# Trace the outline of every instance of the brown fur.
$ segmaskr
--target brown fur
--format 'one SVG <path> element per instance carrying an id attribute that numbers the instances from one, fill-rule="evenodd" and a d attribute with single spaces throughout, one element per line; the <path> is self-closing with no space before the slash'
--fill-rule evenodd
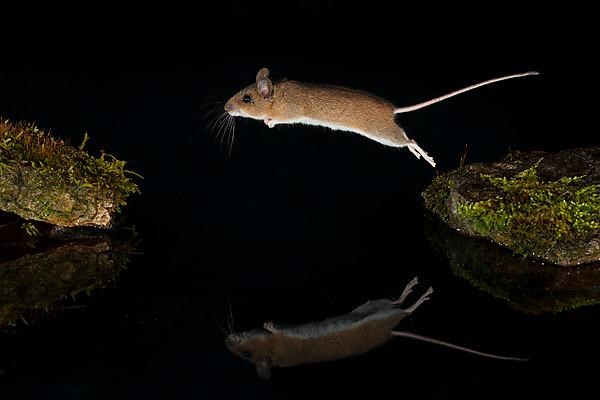
<path id="1" fill-rule="evenodd" d="M 483 86 L 509 79 L 539 74 L 534 71 L 500 77 L 471 85 L 439 97 L 420 103 L 405 107 L 395 108 L 391 102 L 379 97 L 362 91 L 336 86 L 311 84 L 285 80 L 273 84 L 269 78 L 269 69 L 263 68 L 257 73 L 255 85 L 250 85 L 230 98 L 224 109 L 231 115 L 263 120 L 270 128 L 280 124 L 300 123 L 327 127 L 336 130 L 355 132 L 387 146 L 398 147 L 406 147 L 418 158 L 422 157 L 435 168 L 435 161 L 413 140 L 409 139 L 403 129 L 395 123 L 394 115 L 414 111 Z"/>
<path id="2" fill-rule="evenodd" d="M 406 286 L 403 293 L 397 301 L 383 299 L 365 303 L 348 314 L 328 319 L 320 322 L 288 327 L 277 327 L 270 323 L 266 323 L 263 329 L 231 334 L 225 340 L 227 347 L 236 355 L 256 365 L 259 376 L 268 379 L 271 367 L 289 367 L 303 364 L 332 361 L 365 353 L 389 341 L 392 337 L 392 330 L 403 319 L 409 315 L 421 304 L 428 299 L 432 291 L 430 287 L 411 307 L 401 308 L 403 301 L 417 282 L 416 278 Z"/>
<path id="3" fill-rule="evenodd" d="M 356 324 L 346 329 L 317 337 L 301 338 L 288 336 L 284 330 L 273 331 L 273 366 L 282 367 L 289 367 L 304 364 L 330 361 L 362 354 L 382 345 L 391 339 L 391 331 L 405 315 L 400 312 L 389 315 L 386 319 L 374 320 L 369 323 Z"/>
<path id="4" fill-rule="evenodd" d="M 227 103 L 226 110 L 239 110 L 251 118 L 274 121 L 278 124 L 283 123 L 295 123 L 302 118 L 308 118 L 323 121 L 355 131 L 367 132 L 382 139 L 400 146 L 410 142 L 403 129 L 394 122 L 394 105 L 387 100 L 363 91 L 337 86 L 304 83 L 291 80 L 283 80 L 273 84 L 272 96 L 266 99 L 260 96 L 255 85 L 251 85 L 234 95 Z M 244 94 L 249 94 L 252 98 L 253 103 L 247 104 L 242 101 Z"/>

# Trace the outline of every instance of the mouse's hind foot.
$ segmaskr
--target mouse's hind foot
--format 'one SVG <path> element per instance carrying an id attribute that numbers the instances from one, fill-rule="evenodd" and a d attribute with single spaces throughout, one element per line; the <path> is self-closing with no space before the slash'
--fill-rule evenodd
<path id="1" fill-rule="evenodd" d="M 275 333 L 277 329 L 272 321 L 267 321 L 263 323 L 263 329 L 268 331 L 272 333 Z"/>
<path id="2" fill-rule="evenodd" d="M 406 311 L 404 312 L 410 313 L 414 312 L 418 307 L 426 301 L 430 299 L 430 295 L 434 292 L 433 291 L 432 287 L 429 287 L 423 295 L 411 306 L 402 310 Z"/>
<path id="3" fill-rule="evenodd" d="M 416 285 L 418 284 L 418 277 L 415 277 L 407 284 L 399 298 L 393 301 L 392 304 L 395 306 L 401 306 L 407 297 L 411 292 L 412 294 L 412 288 Z"/>
<path id="4" fill-rule="evenodd" d="M 410 142 L 406 144 L 406 146 L 416 157 L 418 159 L 422 157 L 426 161 L 433 167 L 437 166 L 434 160 L 431 156 L 430 156 L 413 140 L 410 141 Z"/>

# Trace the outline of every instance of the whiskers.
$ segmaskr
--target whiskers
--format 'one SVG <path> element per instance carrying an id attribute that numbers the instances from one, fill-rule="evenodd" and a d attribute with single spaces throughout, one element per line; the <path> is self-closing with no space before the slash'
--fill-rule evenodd
<path id="1" fill-rule="evenodd" d="M 223 109 L 225 102 L 223 101 L 217 101 L 203 104 L 200 109 L 209 109 L 204 114 L 203 120 L 210 119 L 206 127 L 209 132 L 214 133 L 214 139 L 220 143 L 221 148 L 226 154 L 226 158 L 229 159 L 231 155 L 235 138 L 235 118 L 225 111 Z"/>
<path id="2" fill-rule="evenodd" d="M 225 327 L 220 323 L 218 318 L 215 315 L 214 319 L 217 326 L 222 333 L 227 337 L 235 332 L 235 329 L 232 308 L 231 302 L 229 299 L 228 306 L 228 313 L 226 316 L 226 327 Z"/>
<path id="3" fill-rule="evenodd" d="M 233 317 L 232 306 L 231 301 L 229 301 L 229 317 L 227 321 L 228 327 L 231 333 L 235 331 L 234 321 Z"/>
<path id="4" fill-rule="evenodd" d="M 231 331 L 226 330 L 216 317 L 214 317 L 214 320 L 217 325 L 217 326 L 219 329 L 223 334 L 226 337 L 230 336 L 233 332 Z"/>

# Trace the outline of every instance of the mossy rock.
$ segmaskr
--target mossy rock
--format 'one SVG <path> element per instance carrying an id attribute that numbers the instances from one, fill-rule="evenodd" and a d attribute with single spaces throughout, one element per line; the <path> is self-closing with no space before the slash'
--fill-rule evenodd
<path id="1" fill-rule="evenodd" d="M 423 193 L 426 208 L 436 215 L 451 227 L 466 235 L 487 239 L 507 247 L 522 256 L 535 257 L 563 266 L 572 266 L 600 260 L 600 147 L 568 150 L 555 153 L 537 152 L 512 152 L 503 161 L 494 163 L 474 163 L 438 176 Z"/>
<path id="2" fill-rule="evenodd" d="M 505 302 L 518 311 L 529 314 L 556 313 L 591 305 L 600 304 L 600 262 L 592 263 L 570 268 L 550 264 L 534 258 L 515 257 L 510 250 L 483 239 L 472 238 L 462 235 L 441 222 L 428 220 L 426 226 L 427 236 L 435 249 L 447 258 L 453 274 L 465 280 L 475 287 Z"/>
<path id="3" fill-rule="evenodd" d="M 131 179 L 132 172 L 125 169 L 125 162 L 104 153 L 99 157 L 92 156 L 83 150 L 88 135 L 78 148 L 71 146 L 41 130 L 32 123 L 16 122 L 0 119 L 0 210 L 14 213 L 27 220 L 35 220 L 66 227 L 79 226 L 109 227 L 114 216 L 126 202 L 129 195 L 138 192 L 138 187 Z"/>

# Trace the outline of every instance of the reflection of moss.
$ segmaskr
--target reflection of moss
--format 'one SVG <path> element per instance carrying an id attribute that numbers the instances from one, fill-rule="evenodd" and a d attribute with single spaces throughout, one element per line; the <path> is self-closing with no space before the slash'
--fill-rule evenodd
<path id="1" fill-rule="evenodd" d="M 458 204 L 457 212 L 460 217 L 471 222 L 476 234 L 486 236 L 502 235 L 509 238 L 511 248 L 522 255 L 535 254 L 543 254 L 552 249 L 558 241 L 588 240 L 593 232 L 600 228 L 600 195 L 598 191 L 599 185 L 583 185 L 581 177 L 566 177 L 553 181 L 543 182 L 538 178 L 537 169 L 538 163 L 510 178 L 481 175 L 481 179 L 489 181 L 492 185 L 501 190 L 501 195 L 483 201 Z"/>
<path id="2" fill-rule="evenodd" d="M 558 266 L 539 266 L 525 265 L 524 267 L 529 269 L 529 273 L 515 271 L 511 274 L 505 274 L 499 273 L 497 265 L 488 263 L 483 259 L 472 259 L 470 263 L 452 265 L 452 273 L 466 280 L 474 286 L 496 297 L 506 301 L 517 310 L 530 314 L 549 313 L 556 313 L 581 307 L 600 303 L 600 291 L 597 282 L 589 282 L 587 287 L 572 289 L 569 285 L 577 286 L 575 282 L 570 282 L 566 279 L 559 281 L 558 286 L 553 280 L 552 275 L 559 275 L 565 273 L 564 269 Z M 583 266 L 577 273 L 592 275 L 599 266 Z"/>
<path id="3" fill-rule="evenodd" d="M 464 279 L 477 288 L 509 303 L 514 308 L 527 314 L 555 313 L 588 305 L 600 304 L 600 263 L 568 268 L 544 263 L 532 258 L 514 257 L 511 251 L 484 240 L 464 236 L 436 221 L 427 221 L 427 236 L 435 248 L 447 257 L 453 274 Z"/>
<path id="4" fill-rule="evenodd" d="M 82 150 L 88 135 L 79 148 L 72 147 L 44 132 L 31 123 L 16 123 L 0 119 L 0 208 L 16 213 L 27 219 L 34 219 L 65 226 L 82 225 L 107 226 L 110 222 L 110 215 L 124 205 L 128 196 L 138 191 L 137 185 L 130 180 L 131 172 L 125 169 L 125 162 L 105 153 L 98 157 L 94 157 Z"/>
<path id="5" fill-rule="evenodd" d="M 128 262 L 128 254 L 134 249 L 131 240 L 117 240 L 104 237 L 99 239 L 76 241 L 51 246 L 42 251 L 32 250 L 27 254 L 11 260 L 0 262 L 0 328 L 13 325 L 20 319 L 25 321 L 37 311 L 48 311 L 60 304 L 63 299 L 72 298 L 81 293 L 88 294 L 95 289 L 105 287 L 115 279 Z"/>

